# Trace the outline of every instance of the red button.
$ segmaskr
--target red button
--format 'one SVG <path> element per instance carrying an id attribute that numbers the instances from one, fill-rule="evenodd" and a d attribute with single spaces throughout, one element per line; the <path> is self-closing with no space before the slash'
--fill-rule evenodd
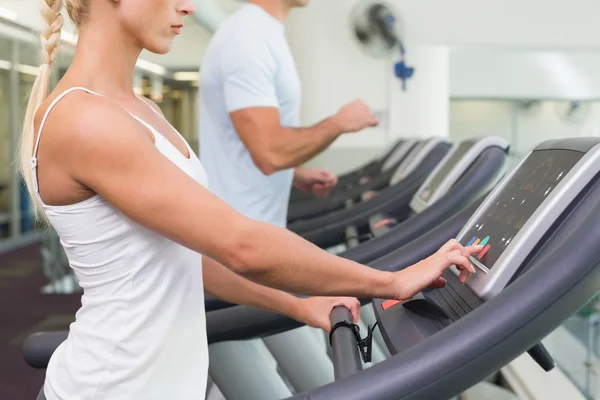
<path id="1" fill-rule="evenodd" d="M 397 300 L 387 300 L 383 302 L 382 305 L 383 310 L 386 310 L 402 302 L 403 301 Z"/>
<path id="2" fill-rule="evenodd" d="M 389 219 L 384 219 L 374 224 L 374 229 L 379 229 L 379 228 L 389 224 L 392 221 Z"/>

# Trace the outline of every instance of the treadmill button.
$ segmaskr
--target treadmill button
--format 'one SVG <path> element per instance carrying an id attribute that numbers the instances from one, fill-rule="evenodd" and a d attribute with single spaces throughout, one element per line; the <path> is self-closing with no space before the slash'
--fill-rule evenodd
<path id="1" fill-rule="evenodd" d="M 374 224 L 373 228 L 376 229 L 378 229 L 391 223 L 392 222 L 391 219 L 387 218 L 382 220 L 381 220 Z"/>
<path id="2" fill-rule="evenodd" d="M 386 310 L 396 305 L 401 303 L 401 301 L 399 300 L 387 300 L 383 302 L 382 305 L 383 310 Z"/>

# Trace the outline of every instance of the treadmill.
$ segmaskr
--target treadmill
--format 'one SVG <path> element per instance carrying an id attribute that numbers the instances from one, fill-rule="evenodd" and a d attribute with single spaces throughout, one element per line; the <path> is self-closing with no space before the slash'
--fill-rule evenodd
<path id="1" fill-rule="evenodd" d="M 353 247 L 376 238 L 377 242 L 372 244 L 367 251 L 357 248 L 356 255 L 347 257 L 359 262 L 364 263 L 384 255 L 394 247 L 404 244 L 425 232 L 437 223 L 450 216 L 493 187 L 503 175 L 510 145 L 504 139 L 497 137 L 485 137 L 467 140 L 455 145 L 445 157 L 419 186 L 417 190 L 407 190 L 396 192 L 395 188 L 386 189 L 370 199 L 348 209 L 315 219 L 292 224 L 289 228 L 308 240 L 323 248 L 330 248 L 344 243 L 349 247 Z M 378 239 L 385 234 L 387 239 Z"/>
<path id="2" fill-rule="evenodd" d="M 229 370 L 231 376 L 238 376 L 242 374 L 248 375 L 247 368 L 248 366 L 241 362 L 231 366 L 232 360 L 235 360 L 235 355 L 230 356 L 231 352 L 238 351 L 237 355 L 242 354 L 246 356 L 254 354 L 253 358 L 257 358 L 261 357 L 260 353 L 256 347 L 262 345 L 259 343 L 254 345 L 254 349 L 247 349 L 251 346 L 239 342 L 233 343 L 229 342 L 226 347 L 218 349 L 218 355 L 213 354 L 215 347 L 211 345 L 211 367 L 219 369 L 214 377 L 220 387 L 224 388 L 224 392 L 232 392 L 232 398 L 236 398 L 239 392 L 237 387 L 231 387 L 231 384 L 226 387 L 221 372 L 224 370 Z M 412 166 L 402 171 L 401 178 L 416 168 L 430 153 L 430 149 L 435 149 L 439 142 L 437 139 L 423 143 L 422 147 L 424 151 L 413 156 Z M 497 161 L 491 164 L 487 163 L 482 166 L 481 171 L 485 171 L 486 180 L 482 181 L 475 179 L 471 182 L 476 182 L 480 185 L 485 185 L 492 175 L 495 169 L 501 169 L 502 162 L 504 158 L 504 150 L 496 153 L 501 155 L 501 157 L 493 159 Z M 273 393 L 282 393 L 286 391 L 277 380 L 269 380 L 269 382 L 262 382 L 264 396 L 261 398 L 266 398 Z M 233 305 L 206 294 L 205 309 L 209 312 L 215 310 L 219 310 Z M 307 348 L 310 342 L 294 340 L 299 347 L 300 351 L 310 354 Z M 380 359 L 385 358 L 385 352 L 380 353 Z M 312 372 L 317 372 L 319 369 L 315 365 Z M 329 380 L 325 379 L 325 383 L 333 380 L 333 374 Z M 219 341 L 226 336 L 220 335 Z M 297 375 L 297 371 L 292 371 L 293 375 Z M 272 340 L 275 336 L 271 336 L 268 340 Z M 250 394 L 246 387 L 246 395 Z M 303 380 L 310 379 L 310 375 Z M 298 381 L 295 376 L 293 382 Z M 377 342 L 383 343 L 381 339 Z M 223 367 L 223 363 L 228 364 Z M 320 350 L 316 347 L 314 350 Z M 254 389 L 250 392 L 254 393 Z M 308 363 L 301 363 L 305 365 Z"/>
<path id="3" fill-rule="evenodd" d="M 239 343 L 239 341 L 260 338 L 288 331 L 302 326 L 299 322 L 278 314 L 246 306 L 225 307 L 218 302 L 229 304 L 219 300 L 215 301 L 207 300 L 207 307 L 214 310 L 206 313 L 208 344 L 213 345 L 222 342 Z M 433 253 L 446 241 L 451 237 L 456 235 L 461 227 L 472 213 L 474 209 L 471 205 L 432 230 L 426 235 L 407 246 L 398 249 L 387 259 L 382 259 L 383 263 L 373 264 L 373 266 L 382 269 L 388 268 L 392 265 L 399 268 L 410 265 Z M 68 335 L 67 331 L 41 332 L 32 334 L 23 344 L 23 353 L 26 363 L 35 369 L 45 369 L 54 350 Z M 269 399 L 272 394 L 272 388 L 263 388 L 265 395 L 261 398 Z M 365 303 L 371 299 L 362 299 Z M 225 386 L 218 383 L 221 389 Z M 234 363 L 233 368 L 238 368 Z"/>
<path id="4" fill-rule="evenodd" d="M 326 354 L 312 336 L 293 331 L 283 336 L 271 336 L 263 340 L 270 351 L 275 357 L 282 372 L 296 388 L 306 387 L 310 388 L 330 382 L 334 377 L 326 372 L 327 364 L 332 366 L 330 361 L 323 364 L 317 361 Z M 476 170 L 476 174 L 465 174 L 468 184 L 464 185 L 469 190 L 458 191 L 442 205 L 447 206 L 442 210 L 429 215 L 419 224 L 414 225 L 426 230 L 435 225 L 432 216 L 441 219 L 445 209 L 454 205 L 462 205 L 476 195 L 496 183 L 503 168 L 508 145 L 503 141 L 492 138 L 469 142 L 467 147 L 472 148 L 475 153 L 481 152 L 485 154 L 480 157 L 474 157 L 480 160 L 468 168 Z M 212 375 L 219 387 L 223 387 L 225 380 L 220 372 L 233 368 L 228 366 L 236 358 L 236 354 L 230 354 L 235 349 L 231 346 L 237 346 L 237 356 L 243 354 L 246 359 L 251 354 L 243 342 L 232 345 L 228 343 L 227 349 L 220 349 L 220 354 L 212 354 Z M 377 332 L 375 337 L 378 345 L 373 349 L 375 360 L 382 361 L 387 355 L 383 340 Z M 248 375 L 243 372 L 252 369 L 250 363 L 237 362 L 235 366 L 235 371 L 230 371 L 232 376 Z M 229 385 L 223 389 L 234 398 L 239 398 L 240 387 Z M 363 320 L 369 322 L 374 319 L 373 312 L 369 309 L 362 310 Z M 384 251 L 385 247 L 373 242 L 378 252 Z M 253 394 L 257 397 L 266 398 L 267 394 L 258 395 L 254 392 L 255 386 L 253 384 Z M 385 243 L 393 243 L 393 235 L 390 235 Z M 416 230 L 412 229 L 409 234 L 417 236 Z M 406 241 L 408 235 L 404 233 L 403 237 Z M 289 344 L 294 342 L 295 346 L 290 348 Z M 251 396 L 248 392 L 246 387 L 246 395 Z M 457 154 L 464 154 L 461 150 Z M 362 253 L 355 251 L 356 255 Z M 458 211 L 452 208 L 452 212 Z M 321 336 L 321 332 L 316 333 Z"/>
<path id="5" fill-rule="evenodd" d="M 464 286 L 458 282 L 456 269 L 451 268 L 443 275 L 449 282 L 443 289 L 425 290 L 410 300 L 402 302 L 379 299 L 373 301 L 378 326 L 393 357 L 362 371 L 361 358 L 365 352 L 357 347 L 357 331 L 348 319 L 347 310 L 338 307 L 332 314 L 334 363 L 336 370 L 336 382 L 317 389 L 296 395 L 292 399 L 316 400 L 338 398 L 351 400 L 444 399 L 450 398 L 480 382 L 526 352 L 545 370 L 554 369 L 555 363 L 540 341 L 600 292 L 600 227 L 597 222 L 600 214 L 600 138 L 579 138 L 547 141 L 533 149 L 518 166 L 485 200 L 471 216 L 456 237 L 463 245 L 482 244 L 484 250 L 470 258 L 477 271 Z M 387 268 L 394 270 L 396 266 L 388 258 Z"/>
<path id="6" fill-rule="evenodd" d="M 401 269 L 431 254 L 450 237 L 456 237 L 465 245 L 475 236 L 483 241 L 489 235 L 487 252 L 473 257 L 479 271 L 465 286 L 457 284 L 454 272 L 450 270 L 444 275 L 448 280 L 447 288 L 421 293 L 412 301 L 397 303 L 376 298 L 374 306 L 381 330 L 394 356 L 388 360 L 363 371 L 353 360 L 360 360 L 353 328 L 340 327 L 335 329 L 332 336 L 337 382 L 297 395 L 295 399 L 397 399 L 448 398 L 481 381 L 527 350 L 546 369 L 554 367 L 551 358 L 537 343 L 600 291 L 600 254 L 596 251 L 600 245 L 599 204 L 600 138 L 580 138 L 546 142 L 534 149 L 514 171 L 477 207 L 468 207 L 419 238 L 372 264 L 375 268 L 390 270 Z M 210 343 L 220 340 L 241 340 L 281 332 L 301 325 L 286 317 L 245 306 L 238 306 L 207 313 L 208 338 Z M 28 364 L 43 368 L 53 350 L 66 336 L 65 332 L 34 335 L 25 344 L 24 353 Z M 338 337 L 345 332 L 354 339 L 341 341 Z M 393 328 L 398 319 L 405 321 L 400 330 Z M 350 365 L 351 371 L 342 372 L 341 365 Z M 338 357 L 347 360 L 340 364 Z"/>
<path id="7" fill-rule="evenodd" d="M 405 222 L 410 225 L 410 229 L 400 225 L 393 228 L 394 232 L 385 238 L 375 239 L 340 255 L 346 258 L 362 258 L 359 262 L 365 263 L 376 259 L 375 255 L 389 252 L 430 229 L 476 198 L 480 194 L 495 185 L 503 172 L 508 145 L 504 140 L 496 138 L 483 138 L 485 139 L 472 140 L 456 146 L 454 156 L 449 157 L 446 167 L 438 167 L 438 173 L 447 175 L 447 179 L 442 179 L 435 185 L 445 189 L 453 179 L 463 179 L 463 190 L 456 190 L 448 195 L 425 214 L 415 216 L 415 223 Z M 314 361 L 311 368 L 311 359 L 305 355 L 319 349 L 310 349 L 310 338 L 297 336 L 292 338 L 281 338 L 277 340 L 272 337 L 264 339 L 268 348 L 276 357 L 283 372 L 293 383 L 295 387 L 314 387 L 314 382 L 326 380 L 326 373 L 320 371 L 319 379 L 314 377 L 321 365 L 316 363 L 317 356 L 313 353 Z M 373 357 L 378 361 L 384 360 L 387 354 L 382 337 L 376 331 L 375 336 L 377 343 Z M 375 319 L 372 310 L 367 308 L 362 310 L 362 318 L 367 324 Z M 225 362 L 229 364 L 235 355 L 227 357 L 219 357 L 218 362 Z M 453 168 L 445 168 L 450 164 L 462 164 L 466 165 Z M 242 370 L 249 367 L 239 365 L 238 374 L 243 374 Z M 215 372 L 215 381 L 224 382 Z M 240 349 L 238 354 L 248 354 L 240 348 L 244 345 L 239 344 Z M 295 343 L 294 349 L 290 348 L 289 341 Z M 225 390 L 232 392 L 236 389 L 229 387 Z M 464 163 L 472 157 L 475 161 Z M 460 173 L 463 168 L 470 172 Z M 296 354 L 301 351 L 302 355 Z"/>
<path id="8" fill-rule="evenodd" d="M 211 360 L 210 369 L 211 376 L 220 388 L 228 394 L 230 399 L 245 399 L 249 397 L 267 399 L 285 397 L 290 394 L 290 387 L 299 390 L 306 390 L 333 381 L 333 370 L 331 362 L 324 349 L 320 334 L 315 334 L 314 329 L 306 327 L 302 329 L 286 332 L 284 337 L 273 335 L 266 338 L 262 341 L 236 342 L 213 346 L 209 348 Z M 205 305 L 207 310 L 230 306 L 232 305 L 208 296 Z M 310 373 L 298 374 L 294 372 L 295 366 L 294 360 L 304 365 L 308 363 L 313 363 Z M 303 343 L 304 348 L 301 352 L 289 350 L 289 343 Z M 405 148 L 404 154 L 416 144 L 417 140 L 411 140 Z M 393 157 L 404 157 L 397 151 Z M 390 163 L 397 163 L 397 160 L 391 159 Z M 230 382 L 234 376 L 235 385 Z"/>
<path id="9" fill-rule="evenodd" d="M 325 199 L 320 199 L 312 197 L 290 203 L 288 211 L 288 223 L 298 220 L 315 217 L 344 207 L 348 201 L 352 201 L 359 200 L 362 194 L 369 190 L 379 190 L 389 185 L 391 179 L 411 151 L 420 140 L 414 139 L 407 139 L 402 141 L 382 165 L 380 172 L 370 176 L 364 176 L 351 184 L 342 185 L 335 189 L 333 193 Z"/>
<path id="10" fill-rule="evenodd" d="M 377 189 L 363 185 L 359 186 L 354 194 L 354 199 L 346 199 L 344 205 L 345 209 L 341 208 L 316 217 L 298 220 L 287 225 L 289 230 L 299 233 L 320 227 L 330 219 L 335 219 L 338 213 L 349 212 L 349 208 L 363 207 L 367 202 L 371 205 L 389 201 L 394 197 L 408 196 L 412 197 L 428 176 L 447 155 L 453 145 L 451 139 L 434 137 L 418 141 L 404 159 L 397 167 L 385 187 L 380 189 L 387 197 L 373 195 Z"/>
<path id="11" fill-rule="evenodd" d="M 227 343 L 226 345 L 218 344 L 209 348 L 211 359 L 210 373 L 215 382 L 231 400 L 252 398 L 263 399 L 273 399 L 287 396 L 278 396 L 288 390 L 282 385 L 281 376 L 291 388 L 300 391 L 320 386 L 333 381 L 333 365 L 327 354 L 322 334 L 319 330 L 308 327 L 294 330 L 287 330 L 281 335 L 270 335 L 261 341 Z M 450 149 L 448 138 L 433 138 L 422 141 L 414 139 L 405 139 L 385 162 L 382 168 L 395 180 L 402 180 L 409 174 L 420 183 Z M 375 350 L 378 359 L 384 359 L 386 355 L 380 348 Z M 377 181 L 371 181 L 370 187 L 374 188 Z M 235 377 L 235 384 L 231 383 L 231 376 Z M 362 188 L 367 187 L 363 180 Z M 422 150 L 414 152 L 417 147 Z M 304 366 L 299 370 L 298 365 Z"/>
<path id="12" fill-rule="evenodd" d="M 211 354 L 211 365 L 213 368 L 230 369 L 230 376 L 236 376 L 245 373 L 242 371 L 247 370 L 247 366 L 240 362 L 233 366 L 217 366 L 224 363 L 230 365 L 235 358 L 228 355 L 234 350 L 242 351 L 244 355 L 249 356 L 250 354 L 248 347 L 245 343 L 235 342 L 237 343 L 228 343 L 226 348 L 219 349 L 220 353 L 215 359 L 215 354 Z M 497 156 L 490 158 L 483 158 L 488 161 L 481 165 L 481 168 L 477 168 L 478 171 L 482 172 L 484 179 L 473 177 L 468 181 L 474 185 L 476 186 L 468 186 L 476 188 L 475 192 L 485 185 L 489 185 L 491 181 L 495 182 L 494 173 L 495 170 L 501 170 L 505 155 L 505 150 L 491 152 Z M 233 305 L 207 295 L 205 305 L 206 309 L 209 314 L 217 316 L 220 313 L 210 313 L 210 311 L 222 309 Z M 263 382 L 264 398 L 268 395 L 272 395 L 272 393 L 284 393 L 287 389 L 281 387 L 280 383 L 273 381 L 267 383 Z M 224 388 L 226 392 L 231 392 L 237 395 L 239 392 L 237 387 L 226 386 L 219 371 L 214 377 L 220 387 Z M 426 157 L 430 153 L 426 150 L 417 157 L 413 157 L 413 163 L 415 166 Z M 307 352 L 307 342 L 298 342 L 296 339 L 296 345 L 300 346 L 300 351 Z M 211 339 L 212 342 L 221 341 L 228 337 L 225 335 L 220 335 Z M 429 142 L 429 146 L 423 146 L 427 149 L 435 148 L 438 142 L 435 140 Z M 255 347 L 254 352 L 255 358 L 261 356 Z M 409 168 L 403 172 L 406 174 L 412 170 Z M 385 352 L 380 355 L 385 358 Z M 382 338 L 377 342 L 383 343 Z M 367 315 L 363 311 L 363 316 Z M 502 148 L 507 147 L 503 144 Z M 210 350 L 214 349 L 213 345 Z M 269 340 L 274 337 L 272 335 Z M 225 352 L 225 357 L 222 353 Z M 248 388 L 245 392 L 248 393 Z M 233 371 L 235 369 L 240 371 Z"/>
<path id="13" fill-rule="evenodd" d="M 482 200 L 504 175 L 508 159 L 509 144 L 503 138 L 493 137 L 483 138 L 466 140 L 456 145 L 453 149 L 426 180 L 410 201 L 408 208 L 410 217 L 399 223 L 394 215 L 380 213 L 370 217 L 368 223 L 358 228 L 354 225 L 347 226 L 345 230 L 346 250 L 337 255 L 369 266 L 375 260 L 414 240 L 449 218 L 470 204 L 480 204 Z M 371 307 L 362 307 L 361 318 L 363 325 L 375 322 L 375 316 Z M 372 336 L 377 345 L 376 351 L 383 351 L 387 356 L 386 346 L 380 332 L 376 331 Z M 332 240 L 330 230 L 322 235 Z"/>
<path id="14" fill-rule="evenodd" d="M 387 160 L 391 158 L 395 151 L 402 143 L 404 139 L 398 139 L 390 146 L 384 150 L 382 154 L 366 164 L 362 166 L 343 174 L 338 177 L 338 183 L 333 192 L 350 187 L 358 183 L 361 178 L 367 178 L 379 174 Z M 290 203 L 300 200 L 304 200 L 313 198 L 313 195 L 293 189 L 290 198 Z"/>

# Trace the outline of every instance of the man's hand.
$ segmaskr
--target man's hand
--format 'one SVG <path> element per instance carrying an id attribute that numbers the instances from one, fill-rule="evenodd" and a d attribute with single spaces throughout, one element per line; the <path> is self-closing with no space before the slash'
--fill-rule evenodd
<path id="1" fill-rule="evenodd" d="M 295 170 L 294 181 L 294 187 L 304 192 L 313 194 L 318 198 L 326 198 L 337 184 L 338 180 L 337 176 L 325 170 L 313 169 L 306 169 L 298 168 Z"/>
<path id="2" fill-rule="evenodd" d="M 347 308 L 351 311 L 353 317 L 354 323 L 358 323 L 360 315 L 360 303 L 356 298 L 344 297 L 312 297 L 310 298 L 298 299 L 298 302 L 295 313 L 292 317 L 297 320 L 304 323 L 309 326 L 322 329 L 326 332 L 329 332 L 331 327 L 330 318 L 331 311 L 337 306 L 343 306 Z"/>
<path id="3" fill-rule="evenodd" d="M 331 118 L 340 128 L 344 132 L 356 132 L 368 127 L 376 126 L 380 123 L 369 107 L 361 100 L 355 100 L 340 109 L 336 115 Z"/>

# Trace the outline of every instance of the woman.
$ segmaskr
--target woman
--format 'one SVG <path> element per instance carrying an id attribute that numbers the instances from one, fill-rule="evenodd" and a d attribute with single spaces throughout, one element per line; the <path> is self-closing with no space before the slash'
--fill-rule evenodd
<path id="1" fill-rule="evenodd" d="M 453 240 L 427 259 L 398 273 L 380 272 L 327 253 L 287 231 L 243 217 L 210 193 L 202 166 L 185 141 L 161 115 L 157 106 L 133 94 L 134 65 L 143 49 L 162 54 L 167 53 L 186 16 L 194 12 L 191 0 L 64 0 L 69 15 L 79 28 L 80 36 L 73 63 L 52 94 L 47 97 L 50 70 L 55 59 L 60 38 L 62 0 L 41 0 L 43 61 L 27 110 L 21 146 L 22 170 L 38 212 L 55 227 L 85 294 L 67 340 L 56 350 L 48 367 L 43 393 L 48 400 L 87 399 L 199 399 L 204 396 L 208 362 L 203 300 L 204 291 L 231 302 L 251 305 L 283 313 L 308 324 L 327 329 L 329 310 L 338 303 L 348 306 L 358 316 L 358 305 L 356 299 L 324 297 L 301 300 L 286 293 L 328 296 L 352 296 L 407 299 L 427 286 L 443 287 L 442 272 L 453 263 L 460 268 L 463 283 L 474 270 L 467 257 L 482 248 L 465 248 Z"/>

